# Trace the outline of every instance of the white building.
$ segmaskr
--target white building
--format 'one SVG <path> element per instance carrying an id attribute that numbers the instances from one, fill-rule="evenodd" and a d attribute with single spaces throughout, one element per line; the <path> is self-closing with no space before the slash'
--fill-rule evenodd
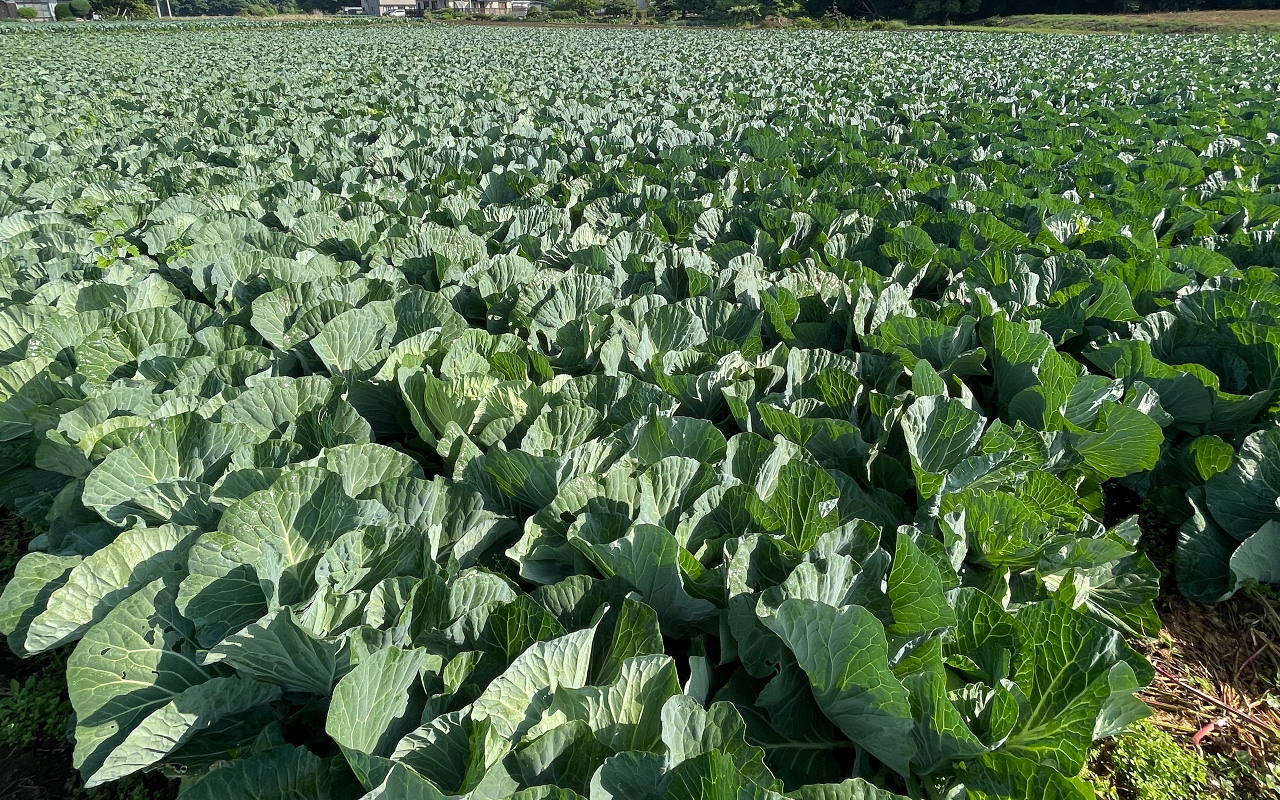
<path id="1" fill-rule="evenodd" d="M 418 0 L 361 0 L 361 14 L 368 16 L 405 16 L 411 13 L 416 13 L 418 6 Z"/>
<path id="2" fill-rule="evenodd" d="M 491 16 L 526 16 L 531 6 L 544 7 L 542 0 L 418 0 L 418 9 L 423 12 L 434 12 L 450 10 L 460 14 L 473 14 Z"/>

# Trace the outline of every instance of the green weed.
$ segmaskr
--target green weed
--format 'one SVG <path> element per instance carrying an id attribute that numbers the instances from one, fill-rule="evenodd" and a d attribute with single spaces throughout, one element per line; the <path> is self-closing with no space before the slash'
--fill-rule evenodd
<path id="1" fill-rule="evenodd" d="M 1209 771 L 1204 758 L 1181 747 L 1171 735 L 1146 721 L 1141 721 L 1101 750 L 1090 767 L 1090 779 L 1103 800 L 1184 800 L 1203 796 L 1209 785 Z"/>
<path id="2" fill-rule="evenodd" d="M 66 698 L 63 674 L 65 669 L 64 661 L 60 658 L 51 661 L 40 670 L 22 680 L 10 680 L 0 697 L 0 746 L 28 747 L 51 739 L 63 740 L 71 710 Z"/>
<path id="3" fill-rule="evenodd" d="M 1217 754 L 1209 756 L 1208 762 L 1211 773 L 1210 784 L 1217 788 L 1220 797 L 1230 800 L 1251 800 L 1255 797 L 1280 797 L 1280 765 L 1273 763 L 1268 764 L 1262 769 L 1257 769 L 1248 754 L 1242 750 L 1231 755 Z M 1264 794 L 1258 794 L 1258 790 L 1263 790 Z"/>

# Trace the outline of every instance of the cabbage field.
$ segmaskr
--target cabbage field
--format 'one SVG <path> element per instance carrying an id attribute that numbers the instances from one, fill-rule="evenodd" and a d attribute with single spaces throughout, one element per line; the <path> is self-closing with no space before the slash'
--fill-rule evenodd
<path id="1" fill-rule="evenodd" d="M 491 28 L 413 24 L 17 26 L 0 29 L 0 497 L 39 532 L 0 598 L 0 631 L 22 656 L 65 647 L 77 766 L 90 787 L 157 768 L 182 779 L 182 800 L 577 800 L 1084 800 L 1094 793 L 1078 776 L 1092 747 L 1150 712 L 1136 696 L 1154 672 L 1131 643 L 1157 634 L 1160 578 L 1140 532 L 1181 526 L 1167 589 L 1207 603 L 1280 578 L 1280 47 L 1275 39 Z"/>

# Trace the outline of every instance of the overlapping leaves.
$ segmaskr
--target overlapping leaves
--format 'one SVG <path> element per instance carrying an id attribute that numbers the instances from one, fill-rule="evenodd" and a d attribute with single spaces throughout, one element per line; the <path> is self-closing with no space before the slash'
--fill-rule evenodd
<path id="1" fill-rule="evenodd" d="M 1249 581 L 1275 581 L 1280 479 L 1272 411 L 1279 369 L 1274 106 L 1274 43 L 1241 37 L 1171 60 L 1162 45 L 1118 39 L 1043 40 L 850 37 L 789 33 L 789 46 L 720 34 L 560 31 L 464 29 L 320 26 L 237 32 L 233 48 L 211 27 L 157 37 L 132 28 L 67 33 L 95 42 L 71 59 L 50 34 L 0 35 L 49 107 L 39 116 L 20 92 L 0 92 L 0 448 L 0 500 L 45 527 L 0 597 L 0 630 L 19 654 L 74 645 L 67 676 L 77 716 L 76 763 L 91 785 L 155 767 L 188 777 L 183 797 L 445 798 L 866 798 L 1090 796 L 1076 778 L 1090 745 L 1146 713 L 1134 695 L 1152 676 L 1123 636 L 1154 634 L 1157 572 L 1138 550 L 1137 520 L 1111 518 L 1118 492 L 1191 492 L 1178 575 L 1190 595 L 1216 600 Z M 133 41 L 188 68 L 127 86 L 108 67 Z M 70 75 L 105 87 L 91 96 L 61 90 Z M 252 81 L 233 53 L 253 54 Z"/>

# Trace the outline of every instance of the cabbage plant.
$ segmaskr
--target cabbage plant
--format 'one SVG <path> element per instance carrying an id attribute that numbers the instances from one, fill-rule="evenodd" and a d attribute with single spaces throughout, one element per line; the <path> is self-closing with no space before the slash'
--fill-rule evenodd
<path id="1" fill-rule="evenodd" d="M 182 798 L 512 799 L 1081 800 L 1093 792 L 1079 776 L 1092 746 L 1149 713 L 1137 696 L 1154 674 L 1130 643 L 1156 634 L 1160 575 L 1138 545 L 1149 522 L 1182 527 L 1176 577 L 1187 595 L 1211 601 L 1280 575 L 1280 448 L 1274 410 L 1280 379 L 1280 185 L 1275 41 L 961 34 L 504 29 L 402 24 L 158 24 L 0 30 L 0 236 L 0 501 L 40 529 L 0 598 L 0 632 L 21 656 L 67 647 L 77 767 L 90 787 L 149 769 L 182 778 Z"/>

